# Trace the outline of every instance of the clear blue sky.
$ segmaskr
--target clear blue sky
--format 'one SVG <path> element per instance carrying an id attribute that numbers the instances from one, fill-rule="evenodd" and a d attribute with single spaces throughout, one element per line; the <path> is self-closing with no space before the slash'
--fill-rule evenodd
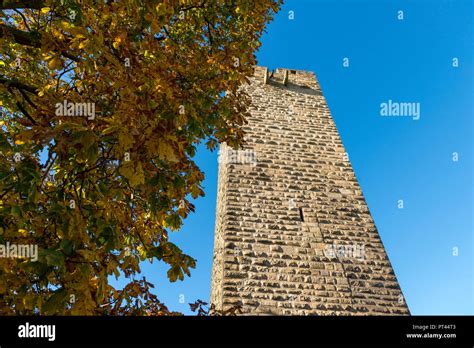
<path id="1" fill-rule="evenodd" d="M 317 75 L 332 114 L 412 314 L 474 314 L 473 199 L 473 120 L 474 114 L 473 51 L 474 47 L 473 24 L 474 5 L 472 1 L 379 1 L 304 1 L 286 1 L 262 39 L 263 44 L 257 55 L 259 64 L 271 68 L 281 67 L 314 71 Z M 167 279 L 165 265 L 143 263 L 143 275 L 156 284 L 156 292 L 170 309 L 190 313 L 188 303 L 200 299 L 209 301 L 211 274 L 217 179 L 217 155 L 201 147 L 195 159 L 207 176 L 204 183 L 206 196 L 195 201 L 197 211 L 187 219 L 182 230 L 172 234 L 171 240 L 199 261 L 190 278 L 170 284 Z M 389 101 L 421 103 L 421 118 L 416 121 L 410 118 L 380 117 L 380 103 Z M 459 68 L 452 67 L 453 57 L 459 58 Z M 349 68 L 343 68 L 344 57 L 349 58 Z M 404 12 L 404 20 L 397 19 L 399 9 Z M 404 201 L 404 209 L 397 209 L 399 199 Z M 453 152 L 458 152 L 459 160 L 453 162 Z M 289 11 L 294 11 L 294 20 L 289 20 Z M 458 256 L 453 256 L 453 248 L 458 248 Z M 180 303 L 180 295 L 184 296 L 185 303 Z"/>

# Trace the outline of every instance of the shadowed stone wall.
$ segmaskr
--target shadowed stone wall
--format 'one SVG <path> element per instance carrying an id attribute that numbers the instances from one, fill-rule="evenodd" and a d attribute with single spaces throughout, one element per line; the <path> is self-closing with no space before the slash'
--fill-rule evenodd
<path id="1" fill-rule="evenodd" d="M 396 278 L 349 161 L 315 75 L 309 72 L 288 70 L 288 81 L 283 85 L 284 70 L 280 69 L 264 84 L 265 68 L 256 67 L 255 75 L 245 88 L 252 99 L 251 115 L 245 128 L 247 144 L 237 153 L 223 144 L 220 149 L 217 207 L 211 301 L 221 310 L 240 304 L 245 314 L 268 315 L 405 315 L 409 313 Z"/>

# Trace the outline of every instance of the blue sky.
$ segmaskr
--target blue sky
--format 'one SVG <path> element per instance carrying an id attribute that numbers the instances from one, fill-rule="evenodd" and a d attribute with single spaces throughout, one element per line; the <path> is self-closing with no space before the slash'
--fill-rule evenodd
<path id="1" fill-rule="evenodd" d="M 300 1 L 287 1 L 268 28 L 257 56 L 259 64 L 273 69 L 279 67 L 315 71 L 353 167 L 412 314 L 419 315 L 442 314 L 474 314 L 473 200 L 473 119 L 474 114 L 473 51 L 474 6 L 472 1 L 355 1 Z M 184 282 L 169 283 L 166 277 L 166 267 L 158 263 L 143 263 L 142 273 L 156 285 L 156 294 L 171 309 L 190 314 L 188 303 L 200 299 L 209 301 L 211 274 L 217 181 L 217 152 L 211 153 L 201 146 L 195 159 L 205 173 L 205 197 L 195 201 L 197 211 L 187 219 L 182 230 L 171 235 L 171 239 L 186 252 L 198 260 L 197 267 Z M 387 101 L 419 103 L 421 112 L 419 121 L 406 117 L 380 117 L 380 104 Z M 343 67 L 343 58 L 349 58 L 349 67 Z M 458 58 L 459 66 L 453 67 L 453 58 Z M 398 20 L 399 10 L 403 11 L 403 20 Z M 289 20 L 289 11 L 293 11 L 295 19 Z M 453 152 L 458 153 L 458 161 L 453 161 Z M 403 209 L 398 208 L 398 200 L 403 200 Z M 122 280 L 112 284 L 123 284 Z"/>

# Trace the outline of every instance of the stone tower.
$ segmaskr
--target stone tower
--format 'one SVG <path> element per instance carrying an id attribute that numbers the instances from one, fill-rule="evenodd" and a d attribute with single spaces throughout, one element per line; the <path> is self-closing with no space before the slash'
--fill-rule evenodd
<path id="1" fill-rule="evenodd" d="M 409 311 L 391 265 L 347 156 L 315 75 L 310 72 L 279 69 L 270 77 L 266 68 L 256 67 L 255 74 L 245 88 L 252 99 L 251 116 L 244 128 L 246 144 L 241 150 L 235 151 L 222 144 L 219 155 L 219 173 L 211 299 L 218 309 L 227 309 L 239 304 L 244 314 L 257 315 L 408 315 Z"/>

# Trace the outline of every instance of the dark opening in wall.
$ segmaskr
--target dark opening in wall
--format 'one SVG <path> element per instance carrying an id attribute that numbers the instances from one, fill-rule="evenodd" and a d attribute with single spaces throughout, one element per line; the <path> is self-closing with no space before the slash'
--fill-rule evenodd
<path id="1" fill-rule="evenodd" d="M 304 221 L 304 214 L 302 209 L 300 206 L 299 211 L 300 215 L 300 219 L 303 223 Z"/>

